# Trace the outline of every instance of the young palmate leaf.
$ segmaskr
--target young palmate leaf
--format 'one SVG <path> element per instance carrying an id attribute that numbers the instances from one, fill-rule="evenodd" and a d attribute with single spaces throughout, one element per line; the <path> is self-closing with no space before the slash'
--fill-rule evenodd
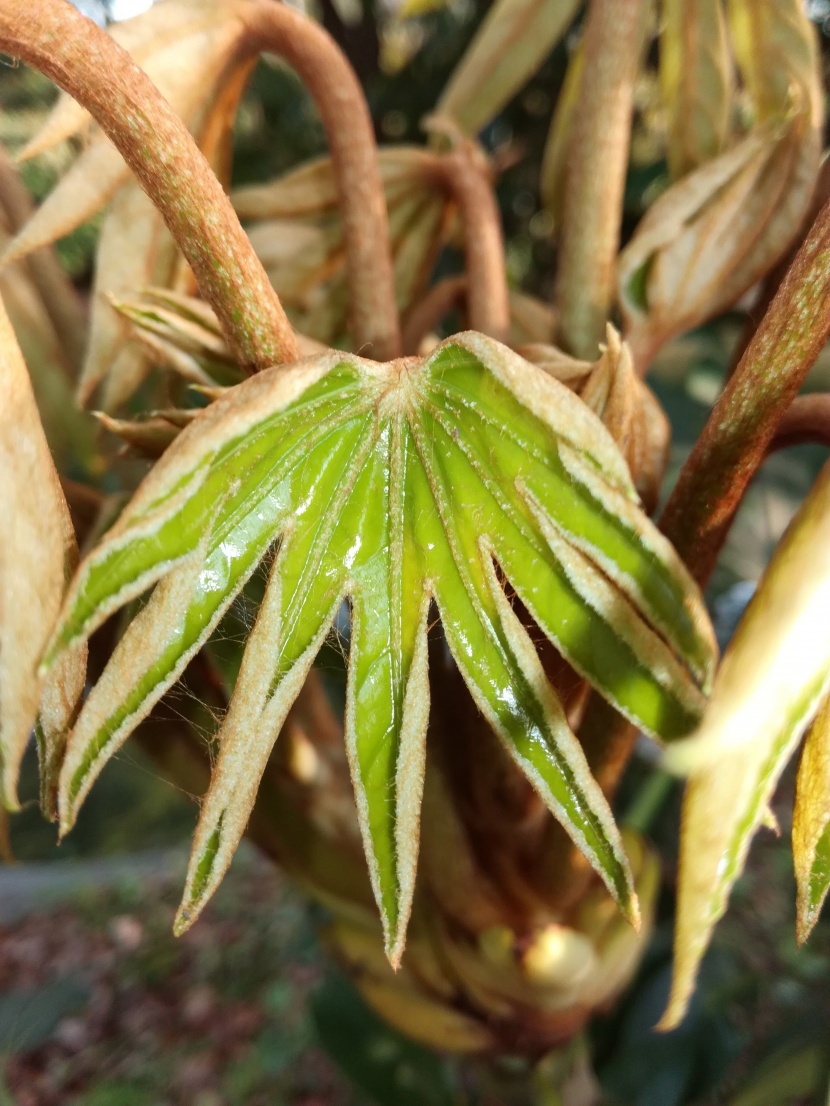
<path id="1" fill-rule="evenodd" d="M 82 564 L 69 591 L 46 663 L 159 580 L 155 590 L 121 640 L 69 737 L 60 788 L 61 831 L 70 829 L 81 801 L 104 764 L 200 647 L 268 550 L 277 547 L 269 582 L 219 738 L 220 754 L 201 813 L 177 929 L 186 930 L 216 888 L 241 837 L 276 736 L 344 599 L 350 602 L 352 619 L 345 732 L 362 834 L 391 959 L 400 959 L 414 887 L 429 699 L 426 636 L 429 606 L 435 600 L 450 649 L 481 712 L 632 919 L 637 904 L 618 830 L 501 580 L 505 576 L 534 620 L 573 665 L 631 720 L 667 739 L 689 732 L 698 718 L 715 656 L 711 629 L 698 593 L 670 546 L 640 511 L 625 463 L 599 420 L 568 390 L 494 340 L 468 332 L 443 343 L 425 360 L 407 359 L 381 364 L 334 351 L 261 374 L 228 391 L 183 431 L 145 481 L 110 533 Z"/>
<path id="2" fill-rule="evenodd" d="M 830 465 L 826 465 L 779 545 L 721 663 L 703 723 L 693 736 L 669 750 L 667 759 L 674 768 L 692 772 L 683 803 L 674 976 L 671 998 L 661 1026 L 671 1028 L 682 1018 L 714 926 L 725 911 L 733 885 L 742 872 L 752 838 L 765 817 L 776 783 L 830 684 L 830 573 L 826 554 L 830 541 Z"/>
<path id="3" fill-rule="evenodd" d="M 797 916 L 796 931 L 799 944 L 807 940 L 817 920 L 830 886 L 830 699 L 826 697 L 806 739 L 797 777 L 792 839 L 797 889 Z"/>

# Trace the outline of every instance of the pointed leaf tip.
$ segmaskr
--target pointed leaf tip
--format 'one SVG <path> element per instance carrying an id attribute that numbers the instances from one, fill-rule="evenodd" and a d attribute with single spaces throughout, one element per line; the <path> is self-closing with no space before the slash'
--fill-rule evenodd
<path id="1" fill-rule="evenodd" d="M 697 732 L 678 748 L 670 750 L 667 759 L 692 770 L 683 803 L 673 986 L 663 1028 L 670 1028 L 682 1020 L 715 925 L 726 910 L 733 885 L 741 874 L 753 836 L 764 820 L 776 783 L 830 684 L 830 649 L 826 629 L 830 615 L 830 570 L 825 552 L 830 545 L 830 467 L 828 463 L 780 542 L 724 656 L 704 720 Z M 826 719 L 823 711 L 817 721 L 804 775 L 794 844 L 800 875 L 799 892 L 810 901 L 813 858 L 826 822 L 826 793 L 814 806 L 811 796 L 822 794 L 821 775 Z M 802 913 L 798 922 L 802 934 L 809 924 Z"/>
<path id="2" fill-rule="evenodd" d="M 796 932 L 798 944 L 803 945 L 807 941 L 817 921 L 830 887 L 830 698 L 825 698 L 806 739 L 797 776 L 792 838 L 797 890 L 797 917 Z"/>
<path id="3" fill-rule="evenodd" d="M 706 669 L 705 613 L 696 590 L 648 519 L 639 510 L 625 463 L 601 422 L 577 397 L 504 347 L 480 335 L 464 334 L 442 344 L 424 362 L 384 365 L 334 353 L 259 375 L 226 392 L 179 433 L 105 539 L 84 561 L 70 589 L 56 633 L 55 657 L 129 600 L 154 586 L 85 704 L 70 736 L 60 783 L 62 826 L 67 828 L 103 766 L 200 648 L 269 548 L 278 550 L 219 738 L 220 756 L 204 800 L 175 931 L 185 932 L 218 886 L 245 829 L 274 742 L 344 598 L 352 612 L 345 734 L 364 848 L 392 964 L 401 959 L 415 886 L 429 701 L 426 634 L 429 603 L 436 600 L 447 641 L 475 700 L 509 752 L 594 866 L 635 927 L 640 913 L 618 828 L 545 674 L 531 639 L 505 595 L 497 565 L 552 642 L 614 703 L 651 731 L 671 736 L 693 725 L 702 699 L 695 673 Z"/>

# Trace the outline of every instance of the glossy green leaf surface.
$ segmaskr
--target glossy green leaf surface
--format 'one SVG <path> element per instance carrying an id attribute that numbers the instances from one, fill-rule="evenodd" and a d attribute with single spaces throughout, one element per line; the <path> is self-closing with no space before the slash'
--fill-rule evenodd
<path id="1" fill-rule="evenodd" d="M 523 625 L 503 590 L 505 576 L 535 621 L 569 661 L 623 712 L 651 733 L 671 739 L 690 731 L 699 716 L 714 659 L 711 630 L 698 593 L 670 547 L 639 509 L 625 464 L 601 422 L 568 390 L 499 344 L 472 333 L 445 342 L 427 359 L 380 364 L 333 352 L 260 375 L 230 390 L 186 428 L 152 471 L 108 536 L 83 563 L 69 592 L 47 662 L 155 583 L 156 588 L 121 640 L 70 735 L 61 781 L 60 808 L 64 832 L 106 760 L 182 671 L 270 548 L 277 553 L 219 738 L 220 755 L 204 802 L 177 928 L 187 928 L 217 886 L 241 837 L 274 741 L 341 604 L 348 600 L 352 621 L 345 731 L 364 846 L 392 960 L 400 958 L 414 888 L 429 702 L 426 637 L 429 604 L 435 601 L 450 650 L 485 718 L 631 917 L 637 905 L 619 832 Z"/>

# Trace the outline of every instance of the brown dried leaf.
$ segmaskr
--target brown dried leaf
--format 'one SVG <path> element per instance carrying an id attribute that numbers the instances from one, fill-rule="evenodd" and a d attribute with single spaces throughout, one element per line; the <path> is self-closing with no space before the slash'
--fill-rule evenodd
<path id="1" fill-rule="evenodd" d="M 0 302 L 0 377 L 3 399 L 0 409 L 0 509 L 5 525 L 4 539 L 0 548 L 0 796 L 8 809 L 17 809 L 17 774 L 28 739 L 37 722 L 47 810 L 53 808 L 52 787 L 66 732 L 83 690 L 86 664 L 86 647 L 72 647 L 43 682 L 37 672 L 41 654 L 55 623 L 66 581 L 77 563 L 77 542 L 40 420 L 26 367 L 4 308 Z"/>
<path id="2" fill-rule="evenodd" d="M 726 309 L 777 263 L 801 225 L 812 196 L 820 155 L 818 132 L 802 114 L 777 127 L 768 126 L 750 134 L 735 147 L 697 169 L 672 186 L 645 215 L 618 261 L 619 295 L 625 321 L 624 336 L 633 349 L 638 367 L 645 369 L 657 351 L 669 338 L 700 324 Z"/>
<path id="3" fill-rule="evenodd" d="M 816 123 L 821 120 L 823 96 L 816 29 L 808 17 L 802 0 L 727 0 L 727 15 L 734 54 L 758 119 L 762 121 L 780 116 L 795 104 L 796 110 L 808 112 Z"/>
<path id="4" fill-rule="evenodd" d="M 250 219 L 249 237 L 296 329 L 325 345 L 344 346 L 349 308 L 345 248 L 337 204 L 337 192 L 330 159 L 322 157 L 268 184 L 239 190 L 231 196 L 240 218 Z M 436 155 L 422 149 L 403 146 L 380 151 L 380 167 L 387 204 L 397 306 L 404 313 L 424 290 L 437 254 L 450 235 L 455 209 L 436 168 Z"/>
<path id="5" fill-rule="evenodd" d="M 118 193 L 105 219 L 99 241 L 93 290 L 89 346 L 78 389 L 79 402 L 86 405 L 102 381 L 107 380 L 101 405 L 107 410 L 114 410 L 133 392 L 150 370 L 153 360 L 141 345 L 129 342 L 131 331 L 129 324 L 111 305 L 110 297 L 123 297 L 150 284 L 167 284 L 175 279 L 178 255 L 174 241 L 157 210 L 140 187 L 132 181 Z"/>
<path id="6" fill-rule="evenodd" d="M 661 89 L 668 116 L 668 159 L 671 176 L 676 179 L 721 153 L 728 137 L 733 86 L 732 64 L 721 0 L 663 0 L 663 26 L 660 38 L 660 73 Z"/>
<path id="7" fill-rule="evenodd" d="M 700 324 L 731 306 L 779 261 L 798 232 L 809 208 L 819 168 L 823 106 L 814 31 L 799 0 L 732 0 L 729 12 L 738 61 L 752 98 L 759 125 L 738 144 L 687 175 L 668 190 L 646 214 L 619 260 L 619 296 L 626 324 L 625 332 L 640 370 L 647 368 L 656 351 L 671 337 Z"/>
<path id="8" fill-rule="evenodd" d="M 668 460 L 670 440 L 670 424 L 657 399 L 635 372 L 629 346 L 621 341 L 618 332 L 609 325 L 607 329 L 606 345 L 600 358 L 580 392 L 581 398 L 601 418 L 625 457 L 638 492 L 647 510 L 653 510 L 657 503 Z"/>

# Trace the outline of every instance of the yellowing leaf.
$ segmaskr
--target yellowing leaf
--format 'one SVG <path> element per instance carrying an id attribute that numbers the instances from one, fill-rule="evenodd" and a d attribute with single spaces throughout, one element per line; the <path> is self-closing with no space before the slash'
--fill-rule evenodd
<path id="1" fill-rule="evenodd" d="M 580 6 L 580 0 L 496 0 L 450 79 L 435 109 L 437 114 L 450 117 L 467 133 L 474 136 L 489 123 L 536 72 L 573 21 Z"/>
<path id="2" fill-rule="evenodd" d="M 817 920 L 830 886 L 830 699 L 825 699 L 806 739 L 798 774 L 792 836 L 797 888 L 797 935 L 799 943 L 806 941 Z"/>
<path id="3" fill-rule="evenodd" d="M 219 737 L 220 755 L 202 810 L 177 927 L 187 929 L 221 880 L 245 828 L 272 746 L 340 606 L 348 598 L 352 616 L 345 736 L 364 844 L 391 960 L 400 958 L 414 888 L 428 708 L 426 628 L 430 602 L 436 602 L 447 642 L 475 701 L 505 747 L 632 918 L 637 910 L 617 828 L 532 644 L 503 590 L 497 564 L 537 623 L 572 665 L 628 716 L 652 733 L 676 739 L 698 719 L 715 657 L 712 633 L 696 588 L 666 541 L 639 510 L 625 464 L 603 426 L 578 398 L 498 343 L 470 332 L 443 343 L 428 357 L 381 364 L 333 352 L 262 374 L 228 390 L 179 434 L 102 543 L 85 559 L 70 589 L 48 659 L 84 638 L 111 613 L 155 584 L 155 591 L 124 634 L 69 737 L 61 779 L 61 826 L 65 833 L 100 769 L 200 648 L 267 551 L 276 548 L 270 579 Z"/>
<path id="4" fill-rule="evenodd" d="M 44 682 L 37 675 L 41 654 L 55 622 L 67 578 L 77 559 L 77 546 L 68 511 L 39 418 L 29 377 L 4 308 L 0 301 L 0 512 L 5 530 L 0 549 L 0 798 L 8 809 L 17 809 L 17 775 L 25 747 L 37 724 L 44 782 L 44 807 L 51 812 L 53 801 L 52 788 L 66 730 L 74 714 L 85 682 L 86 648 L 81 642 L 65 652 Z"/>
<path id="5" fill-rule="evenodd" d="M 677 1024 L 686 1009 L 700 962 L 717 921 L 725 911 L 733 884 L 741 873 L 752 838 L 762 821 L 777 781 L 830 683 L 830 568 L 826 554 L 830 544 L 830 466 L 825 466 L 810 494 L 779 545 L 723 659 L 704 719 L 696 734 L 667 753 L 670 765 L 693 771 L 684 796 L 675 949 L 675 970 L 670 1004 L 661 1024 L 666 1029 Z"/>
<path id="6" fill-rule="evenodd" d="M 732 63 L 726 31 L 726 22 L 721 0 L 663 0 L 663 25 L 660 37 L 660 73 L 661 89 L 668 116 L 668 161 L 672 177 L 677 178 L 718 155 L 724 149 L 729 129 L 732 92 Z"/>
<path id="7" fill-rule="evenodd" d="M 779 117 L 794 105 L 796 111 L 805 111 L 817 121 L 821 119 L 823 93 L 818 57 L 817 31 L 807 14 L 803 0 L 726 0 L 732 46 L 740 70 L 759 120 Z"/>

